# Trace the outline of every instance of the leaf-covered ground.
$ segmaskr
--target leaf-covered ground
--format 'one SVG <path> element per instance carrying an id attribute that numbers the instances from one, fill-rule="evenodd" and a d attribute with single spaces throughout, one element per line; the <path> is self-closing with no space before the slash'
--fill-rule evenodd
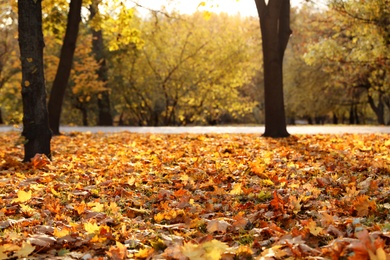
<path id="1" fill-rule="evenodd" d="M 126 133 L 108 134 L 74 133 L 54 138 L 52 142 L 53 162 L 37 155 L 30 164 L 20 163 L 23 151 L 16 133 L 1 133 L 0 138 L 0 259 L 13 259 L 25 257 L 32 259 L 288 259 L 361 259 L 382 260 L 389 259 L 390 247 L 390 135 L 299 135 L 284 139 L 269 139 L 254 135 L 188 135 L 159 135 Z"/>

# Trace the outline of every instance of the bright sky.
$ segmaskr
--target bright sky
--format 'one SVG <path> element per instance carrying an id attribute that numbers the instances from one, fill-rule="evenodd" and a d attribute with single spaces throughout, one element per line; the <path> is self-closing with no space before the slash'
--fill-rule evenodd
<path id="1" fill-rule="evenodd" d="M 223 12 L 231 14 L 235 14 L 239 13 L 244 16 L 257 16 L 257 12 L 255 2 L 254 0 L 207 0 L 206 3 L 206 7 L 201 6 L 198 10 L 209 10 L 216 13 Z M 155 10 L 159 10 L 162 5 L 168 6 L 169 8 L 173 8 L 178 10 L 182 13 L 192 13 L 198 9 L 199 3 L 203 2 L 200 0 L 138 0 L 138 4 L 139 3 L 144 6 Z M 291 0 L 291 6 L 298 6 L 305 0 Z"/>

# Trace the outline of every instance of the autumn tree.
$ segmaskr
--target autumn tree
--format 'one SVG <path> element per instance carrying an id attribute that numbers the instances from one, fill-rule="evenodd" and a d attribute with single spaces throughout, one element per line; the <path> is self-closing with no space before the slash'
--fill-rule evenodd
<path id="1" fill-rule="evenodd" d="M 311 44 L 305 57 L 307 63 L 314 66 L 321 64 L 322 69 L 330 72 L 331 77 L 335 84 L 344 86 L 345 92 L 349 93 L 350 98 L 349 102 L 350 110 L 350 123 L 360 123 L 358 107 L 362 104 L 368 104 L 372 110 L 379 124 L 385 124 L 385 107 L 390 108 L 387 104 L 390 91 L 389 87 L 389 61 L 388 57 L 389 49 L 389 32 L 388 21 L 390 12 L 388 0 L 378 0 L 367 2 L 362 1 L 336 0 L 330 2 L 330 8 L 322 14 L 321 22 L 334 25 L 328 29 L 327 35 L 323 35 L 321 41 Z"/>
<path id="2" fill-rule="evenodd" d="M 60 58 L 58 67 L 57 71 L 52 87 L 48 104 L 49 114 L 49 121 L 51 129 L 55 135 L 61 134 L 59 130 L 61 113 L 64 96 L 65 92 L 68 82 L 71 71 L 73 60 L 74 53 L 79 30 L 79 24 L 81 20 L 81 14 L 82 0 L 71 0 L 69 6 L 69 10 L 67 23 L 66 30 L 61 50 Z"/>
<path id="3" fill-rule="evenodd" d="M 254 33 L 252 24 L 258 24 L 254 19 L 229 16 L 225 14 L 206 14 L 199 12 L 192 15 L 182 15 L 172 14 L 173 19 L 156 13 L 148 19 L 140 22 L 139 26 L 133 28 L 142 28 L 140 37 L 143 41 L 143 45 L 123 45 L 117 50 L 111 53 L 112 68 L 110 77 L 115 80 L 114 94 L 123 100 L 123 114 L 131 124 L 146 125 L 216 124 L 241 117 L 251 113 L 255 103 L 253 99 L 241 95 L 241 87 L 251 80 L 260 61 L 255 54 L 258 48 L 248 48 L 248 45 L 257 47 L 258 39 L 251 38 Z"/>
<path id="4" fill-rule="evenodd" d="M 320 41 L 327 32 L 327 29 L 334 25 L 331 23 L 324 23 L 320 25 L 319 21 L 323 16 L 322 12 L 317 10 L 310 4 L 304 4 L 299 8 L 291 8 L 291 23 L 294 33 L 290 40 L 285 54 L 284 67 L 284 89 L 286 104 L 286 114 L 289 123 L 294 123 L 296 119 L 303 119 L 312 124 L 317 123 L 324 123 L 326 118 L 328 123 L 330 115 L 335 124 L 345 110 L 342 106 L 348 97 L 344 87 L 335 83 L 331 78 L 330 72 L 324 70 L 321 63 L 312 66 L 307 64 L 304 57 L 307 52 L 308 48 L 312 43 Z"/>
<path id="5" fill-rule="evenodd" d="M 0 17 L 0 36 L 0 125 L 11 121 L 18 123 L 20 114 L 19 109 L 15 109 L 14 105 L 20 101 L 16 92 L 20 90 L 18 89 L 20 73 L 20 60 L 18 59 L 17 34 L 17 12 L 16 8 L 17 4 L 15 1 L 7 1 L 1 0 L 0 5 L 1 10 Z"/>
<path id="6" fill-rule="evenodd" d="M 113 125 L 113 120 L 111 112 L 110 97 L 110 91 L 108 87 L 108 71 L 105 50 L 105 46 L 103 41 L 102 22 L 99 18 L 100 18 L 99 7 L 99 0 L 93 0 L 89 7 L 91 21 L 95 20 L 91 29 L 92 31 L 92 39 L 93 53 L 97 62 L 99 63 L 99 67 L 97 71 L 98 76 L 100 81 L 104 82 L 105 88 L 98 95 L 97 103 L 98 105 L 98 116 L 97 125 L 104 126 L 109 126 Z"/>
<path id="7" fill-rule="evenodd" d="M 263 0 L 255 0 L 260 20 L 260 25 L 262 38 L 264 73 L 264 86 L 265 108 L 265 131 L 263 135 L 266 137 L 285 137 L 289 136 L 286 127 L 286 123 L 283 92 L 283 59 L 285 50 L 290 36 L 292 32 L 290 28 L 290 0 L 269 0 L 268 4 Z"/>
<path id="8" fill-rule="evenodd" d="M 50 142 L 52 135 L 49 127 L 48 118 L 48 113 L 46 105 L 46 96 L 45 81 L 43 67 L 43 53 L 44 43 L 42 29 L 42 13 L 41 0 L 18 0 L 18 7 L 19 41 L 20 53 L 20 57 L 22 64 L 22 89 L 23 111 L 23 129 L 22 136 L 26 139 L 24 161 L 28 161 L 38 153 L 44 154 L 50 158 L 51 154 Z"/>

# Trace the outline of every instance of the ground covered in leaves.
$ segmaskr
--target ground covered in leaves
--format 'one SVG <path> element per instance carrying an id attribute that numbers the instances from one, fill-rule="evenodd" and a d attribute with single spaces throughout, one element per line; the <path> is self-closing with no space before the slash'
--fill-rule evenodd
<path id="1" fill-rule="evenodd" d="M 53 162 L 37 155 L 31 163 L 21 164 L 23 150 L 17 133 L 1 133 L 0 138 L 0 259 L 14 259 L 26 257 L 30 259 L 294 259 L 359 259 L 382 260 L 389 259 L 390 247 L 390 135 L 298 135 L 283 139 L 269 139 L 254 135 L 227 134 L 223 135 L 161 135 L 125 133 L 109 134 L 74 133 L 56 137 L 52 140 Z"/>

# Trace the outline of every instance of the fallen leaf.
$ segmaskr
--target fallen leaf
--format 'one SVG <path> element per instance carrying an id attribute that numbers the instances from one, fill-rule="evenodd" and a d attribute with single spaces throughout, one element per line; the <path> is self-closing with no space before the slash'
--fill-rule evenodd
<path id="1" fill-rule="evenodd" d="M 207 231 L 211 233 L 216 232 L 226 233 L 228 227 L 232 226 L 227 222 L 223 220 L 214 219 L 216 220 L 212 220 L 207 223 Z"/>
<path id="2" fill-rule="evenodd" d="M 24 190 L 19 190 L 17 193 L 17 198 L 13 200 L 12 199 L 12 203 L 19 202 L 23 203 L 28 201 L 30 200 L 32 196 L 32 192 L 31 190 L 27 192 L 23 191 Z"/>
<path id="3" fill-rule="evenodd" d="M 31 244 L 27 242 L 23 242 L 22 245 L 21 249 L 15 252 L 14 256 L 20 258 L 28 257 L 35 249 L 35 247 L 31 245 Z"/>

